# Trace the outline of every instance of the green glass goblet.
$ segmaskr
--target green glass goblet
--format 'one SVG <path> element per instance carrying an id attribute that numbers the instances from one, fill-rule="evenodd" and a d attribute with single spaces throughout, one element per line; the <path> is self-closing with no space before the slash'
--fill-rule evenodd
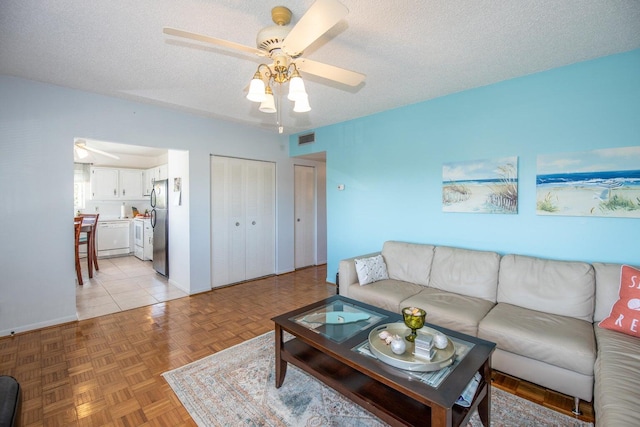
<path id="1" fill-rule="evenodd" d="M 426 314 L 426 311 L 422 309 L 414 307 L 407 307 L 402 309 L 402 313 L 405 325 L 411 329 L 411 333 L 405 337 L 408 342 L 414 342 L 417 335 L 416 331 L 424 326 Z"/>

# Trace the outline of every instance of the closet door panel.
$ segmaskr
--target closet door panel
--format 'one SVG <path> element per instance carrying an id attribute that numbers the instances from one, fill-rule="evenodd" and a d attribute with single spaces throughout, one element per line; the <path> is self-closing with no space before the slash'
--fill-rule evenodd
<path id="1" fill-rule="evenodd" d="M 211 159 L 211 267 L 212 287 L 220 286 L 231 283 L 229 278 L 230 264 L 228 245 L 230 232 L 229 221 L 229 211 L 228 190 L 229 186 L 228 173 L 228 164 L 227 159 L 213 156 Z"/>
<path id="2" fill-rule="evenodd" d="M 275 164 L 266 162 L 253 162 L 247 175 L 252 185 L 248 185 L 247 212 L 247 279 L 265 276 L 274 273 L 275 257 Z"/>
<path id="3" fill-rule="evenodd" d="M 237 159 L 230 159 L 229 164 L 229 189 L 228 194 L 230 202 L 230 213 L 228 225 L 230 231 L 229 232 L 228 250 L 229 254 L 229 283 L 233 283 L 246 280 L 246 205 L 246 191 L 245 168 L 244 161 Z"/>

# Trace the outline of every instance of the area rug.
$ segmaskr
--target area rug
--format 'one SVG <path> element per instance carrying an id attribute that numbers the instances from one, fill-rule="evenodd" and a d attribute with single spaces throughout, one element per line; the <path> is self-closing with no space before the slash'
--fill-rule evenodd
<path id="1" fill-rule="evenodd" d="M 198 426 L 293 426 L 380 427 L 388 425 L 370 413 L 289 363 L 284 383 L 279 390 L 275 388 L 274 333 L 270 332 L 164 374 L 162 374 Z M 592 425 L 574 419 L 500 390 L 494 387 L 492 391 L 492 426 L 557 426 L 584 427 Z M 482 426 L 476 411 L 467 427 Z"/>

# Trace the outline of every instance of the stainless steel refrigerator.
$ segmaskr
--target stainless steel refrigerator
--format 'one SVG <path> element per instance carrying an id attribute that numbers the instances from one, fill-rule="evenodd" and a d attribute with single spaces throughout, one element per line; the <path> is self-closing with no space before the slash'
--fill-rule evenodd
<path id="1" fill-rule="evenodd" d="M 153 228 L 153 264 L 155 271 L 167 277 L 169 273 L 168 234 L 168 180 L 159 180 L 154 182 L 154 186 L 151 195 L 151 225 Z"/>

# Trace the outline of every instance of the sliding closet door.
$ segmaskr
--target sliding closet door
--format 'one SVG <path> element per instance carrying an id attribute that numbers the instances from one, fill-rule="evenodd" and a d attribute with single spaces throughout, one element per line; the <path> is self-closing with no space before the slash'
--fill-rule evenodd
<path id="1" fill-rule="evenodd" d="M 211 159 L 211 195 L 212 287 L 221 286 L 271 274 L 275 272 L 275 167 L 273 163 L 214 156 Z"/>
<path id="2" fill-rule="evenodd" d="M 255 161 L 247 161 L 246 177 L 247 175 L 246 220 L 247 227 L 246 244 L 247 263 L 246 267 L 247 275 L 246 279 L 250 279 L 265 276 L 275 272 L 275 167 L 274 163 Z"/>

